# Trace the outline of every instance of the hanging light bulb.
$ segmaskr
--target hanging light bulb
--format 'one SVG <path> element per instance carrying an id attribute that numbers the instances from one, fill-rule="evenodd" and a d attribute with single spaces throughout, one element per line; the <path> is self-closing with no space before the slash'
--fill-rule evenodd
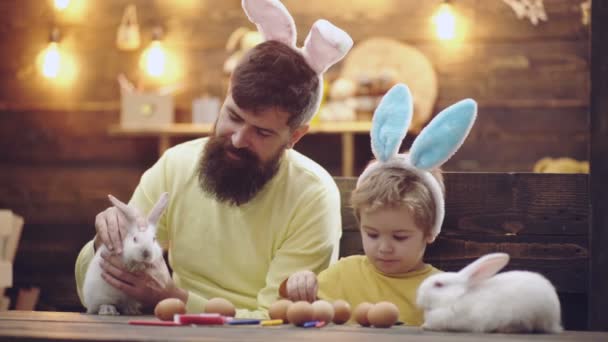
<path id="1" fill-rule="evenodd" d="M 62 11 L 66 9 L 69 5 L 70 4 L 70 0 L 54 0 L 54 4 L 56 9 L 60 11 Z"/>
<path id="2" fill-rule="evenodd" d="M 450 40 L 455 38 L 456 32 L 456 18 L 451 4 L 446 0 L 439 7 L 433 19 L 434 23 L 436 27 L 436 32 L 439 39 L 444 40 Z"/>
<path id="3" fill-rule="evenodd" d="M 141 62 L 140 60 L 141 65 L 150 76 L 155 77 L 160 77 L 165 75 L 167 64 L 167 58 L 165 50 L 161 42 L 162 34 L 162 28 L 156 28 L 153 32 L 153 40 L 148 48 L 143 52 Z"/>
<path id="4" fill-rule="evenodd" d="M 54 28 L 50 36 L 50 42 L 47 48 L 43 51 L 41 65 L 41 70 L 44 77 L 51 78 L 56 78 L 59 74 L 61 67 L 61 54 L 59 48 L 58 43 L 60 36 L 59 30 L 56 28 Z"/>

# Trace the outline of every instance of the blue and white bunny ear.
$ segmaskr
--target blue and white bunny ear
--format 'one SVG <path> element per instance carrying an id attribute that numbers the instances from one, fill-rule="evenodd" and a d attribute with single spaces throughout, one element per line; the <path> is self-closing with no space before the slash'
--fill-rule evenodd
<path id="1" fill-rule="evenodd" d="M 390 89 L 384 96 L 374 113 L 372 121 L 372 126 L 370 134 L 372 151 L 378 161 L 385 162 L 397 154 L 402 142 L 405 137 L 412 120 L 413 105 L 411 93 L 408 87 L 403 84 L 397 84 Z"/>
<path id="2" fill-rule="evenodd" d="M 440 112 L 421 132 L 412 145 L 410 152 L 411 163 L 419 169 L 428 170 L 438 167 L 447 161 L 460 147 L 468 135 L 476 118 L 477 112 L 477 103 L 471 99 L 465 99 L 454 104 Z"/>
<path id="3" fill-rule="evenodd" d="M 265 41 L 276 40 L 294 48 L 296 43 L 297 33 L 293 18 L 284 5 L 278 0 L 242 0 L 242 7 L 250 21 L 257 25 L 258 30 L 263 36 Z"/>

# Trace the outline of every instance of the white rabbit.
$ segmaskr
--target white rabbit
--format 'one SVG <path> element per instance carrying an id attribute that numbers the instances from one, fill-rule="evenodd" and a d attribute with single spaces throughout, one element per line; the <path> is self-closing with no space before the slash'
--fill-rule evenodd
<path id="1" fill-rule="evenodd" d="M 536 332 L 555 333 L 562 332 L 560 303 L 554 287 L 546 278 L 537 273 L 525 271 L 511 271 L 495 274 L 509 262 L 509 255 L 504 253 L 493 253 L 481 257 L 458 272 L 448 272 L 436 274 L 426 279 L 418 288 L 417 305 L 423 309 L 425 321 L 422 328 L 429 330 L 514 333 Z"/>
<path id="2" fill-rule="evenodd" d="M 109 198 L 113 205 L 124 214 L 129 223 L 128 231 L 123 243 L 122 262 L 131 271 L 136 271 L 144 269 L 162 257 L 162 249 L 155 239 L 158 222 L 168 203 L 168 194 L 164 192 L 147 217 L 147 227 L 141 230 L 137 225 L 136 220 L 140 215 L 137 209 L 129 206 L 109 194 Z M 131 298 L 105 281 L 101 276 L 102 270 L 100 265 L 102 252 L 108 250 L 103 244 L 97 251 L 92 260 L 85 275 L 83 290 L 83 298 L 87 313 L 105 315 L 120 315 L 118 314 L 135 315 L 141 313 L 141 304 Z"/>

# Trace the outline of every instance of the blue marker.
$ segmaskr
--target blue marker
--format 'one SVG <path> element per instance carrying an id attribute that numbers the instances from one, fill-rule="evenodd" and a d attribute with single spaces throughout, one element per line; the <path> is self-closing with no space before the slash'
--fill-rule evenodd
<path id="1" fill-rule="evenodd" d="M 304 323 L 303 323 L 302 327 L 307 328 L 317 327 L 315 326 L 320 322 L 318 321 L 309 321 Z"/>
<path id="2" fill-rule="evenodd" d="M 261 320 L 259 319 L 232 319 L 228 321 L 227 324 L 232 325 L 255 325 L 260 324 Z"/>

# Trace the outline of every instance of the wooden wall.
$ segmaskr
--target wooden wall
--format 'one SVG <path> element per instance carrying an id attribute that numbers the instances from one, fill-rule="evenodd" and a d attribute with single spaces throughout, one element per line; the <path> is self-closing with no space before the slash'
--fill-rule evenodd
<path id="1" fill-rule="evenodd" d="M 506 252 L 511 258 L 506 270 L 521 269 L 539 272 L 548 278 L 554 285 L 560 298 L 564 326 L 570 330 L 586 330 L 590 254 L 588 229 L 590 222 L 588 175 L 553 174 L 475 173 L 445 173 L 446 197 L 446 215 L 441 233 L 425 252 L 425 261 L 444 271 L 457 271 L 482 255 L 494 252 Z M 364 254 L 359 227 L 351 209 L 347 205 L 342 207 L 343 233 L 341 241 L 341 255 Z M 348 203 L 355 181 L 351 178 L 338 178 L 337 183 L 341 191 L 343 203 Z M 607 312 L 602 308 L 598 308 L 598 315 Z"/>
<path id="2" fill-rule="evenodd" d="M 0 1 L 0 40 L 4 57 L 0 69 L 0 207 L 12 209 L 25 218 L 26 224 L 16 262 L 15 282 L 20 286 L 39 285 L 44 279 L 66 290 L 55 293 L 42 292 L 40 309 L 80 310 L 68 298 L 73 296 L 74 286 L 71 274 L 79 247 L 93 235 L 94 215 L 107 206 L 105 195 L 110 192 L 121 198 L 128 198 L 143 171 L 156 160 L 156 141 L 150 138 L 112 138 L 107 135 L 107 127 L 119 121 L 119 91 L 115 79 L 119 71 L 136 78 L 139 52 L 121 52 L 114 47 L 116 29 L 126 4 L 136 4 L 144 45 L 150 41 L 152 28 L 160 23 L 165 29 L 167 47 L 183 59 L 183 81 L 190 87 L 177 96 L 178 121 L 189 121 L 190 99 L 205 92 L 221 94 L 221 66 L 227 55 L 223 48 L 230 33 L 239 26 L 250 26 L 240 7 L 240 0 L 72 0 L 76 13 L 57 14 L 51 7 L 51 0 Z M 356 42 L 375 36 L 388 36 L 416 46 L 428 56 L 437 70 L 440 86 L 437 110 L 463 97 L 472 97 L 479 101 L 479 119 L 467 142 L 445 169 L 453 171 L 529 171 L 535 161 L 544 156 L 587 158 L 588 130 L 589 30 L 581 24 L 578 0 L 544 0 L 550 21 L 536 26 L 516 18 L 512 10 L 499 0 L 459 0 L 456 9 L 471 21 L 469 35 L 459 48 L 446 49 L 434 39 L 429 20 L 439 1 L 399 0 L 354 0 L 308 1 L 284 0 L 294 16 L 302 39 L 314 20 L 322 16 L 348 31 Z M 63 38 L 61 47 L 74 56 L 81 70 L 72 84 L 59 84 L 41 77 L 33 65 L 37 55 L 45 46 L 52 26 L 60 28 Z M 336 174 L 340 168 L 339 137 L 304 137 L 298 148 Z M 356 140 L 358 173 L 371 156 L 368 136 L 361 136 Z M 331 70 L 330 77 L 335 77 L 338 67 Z M 317 149 L 322 145 L 336 148 Z"/>

